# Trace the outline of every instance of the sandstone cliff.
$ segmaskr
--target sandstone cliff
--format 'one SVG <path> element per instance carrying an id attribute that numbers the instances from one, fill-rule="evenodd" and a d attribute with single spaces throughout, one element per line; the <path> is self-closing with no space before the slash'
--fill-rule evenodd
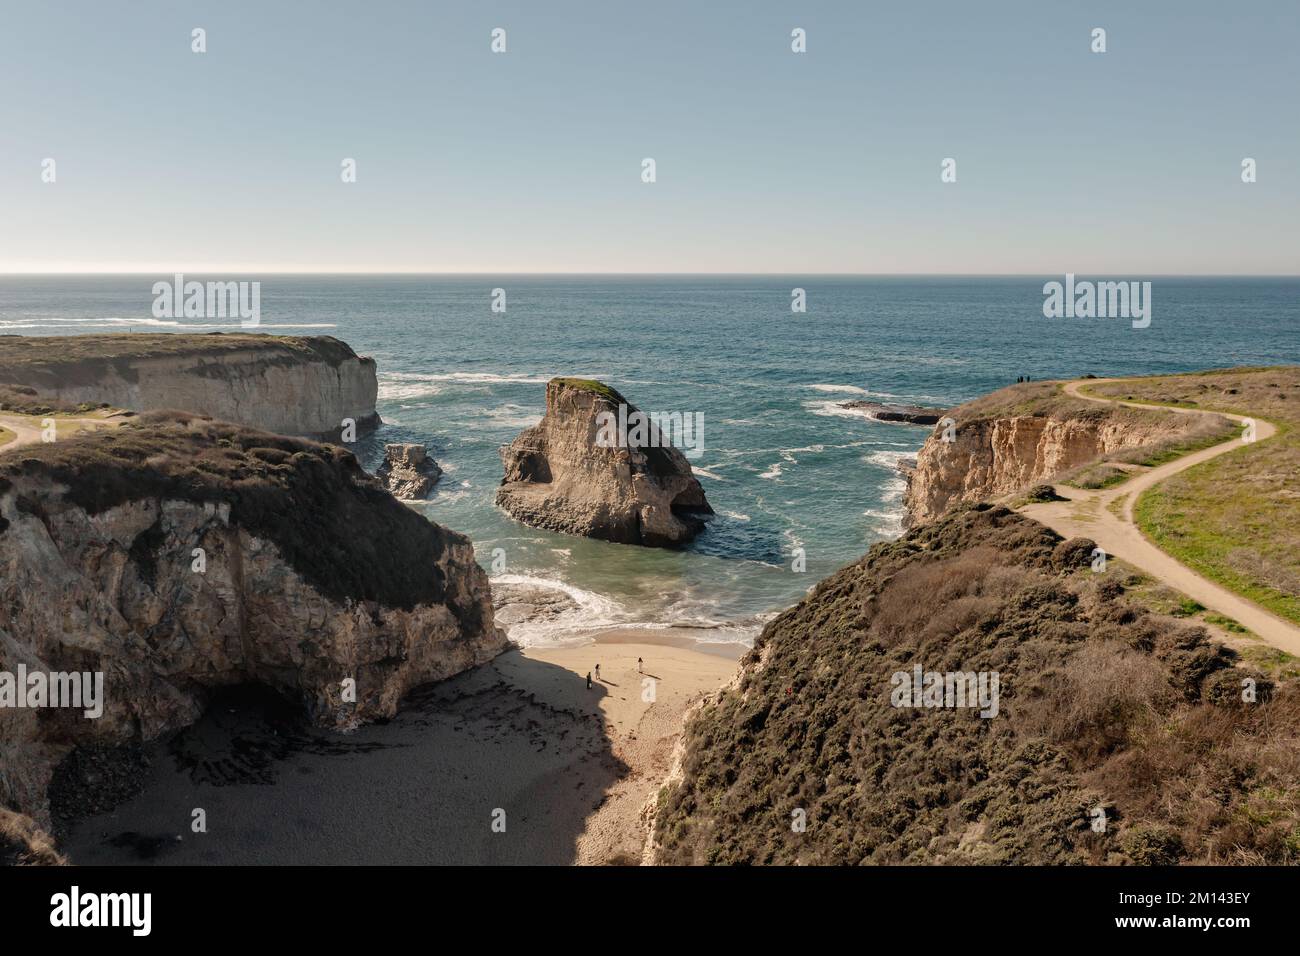
<path id="1" fill-rule="evenodd" d="M 1300 680 L 1277 682 L 1234 664 L 1234 653 L 1208 641 L 1202 629 L 1151 613 L 1125 595 L 1128 574 L 1116 564 L 1099 574 L 1090 570 L 1091 540 L 1063 541 L 1038 523 L 996 505 L 967 506 L 885 544 L 818 584 L 808 598 L 767 624 L 734 683 L 707 700 L 683 730 L 678 763 L 653 809 L 652 860 L 670 864 L 1058 864 L 1295 863 L 1300 810 L 1263 794 L 1296 793 L 1295 749 L 1300 743 Z M 999 706 L 988 718 L 959 699 L 898 700 L 894 692 L 918 667 L 931 674 L 998 676 Z M 1242 699 L 1246 677 L 1258 694 Z M 1268 814 L 1249 809 L 1267 799 Z"/>
<path id="2" fill-rule="evenodd" d="M 221 333 L 205 335 L 154 333 L 53 337 L 0 336 L 0 383 L 34 387 L 42 398 L 67 405 L 104 404 L 136 411 L 179 409 L 278 433 L 337 439 L 345 418 L 356 422 L 358 436 L 373 430 L 380 423 L 376 412 L 377 380 L 374 359 L 358 357 L 346 343 L 331 337 L 292 337 Z"/>
<path id="3" fill-rule="evenodd" d="M 112 431 L 23 450 L 0 458 L 0 671 L 104 673 L 103 715 L 93 720 L 72 709 L 0 709 L 0 802 L 49 826 L 48 790 L 55 767 L 78 745 L 114 746 L 151 740 L 194 722 L 216 688 L 247 683 L 263 684 L 299 702 L 316 725 L 339 728 L 394 714 L 400 698 L 415 685 L 447 677 L 492 658 L 508 645 L 493 619 L 488 583 L 467 538 L 429 522 L 391 497 L 344 450 L 181 415 L 150 414 Z"/>
<path id="4" fill-rule="evenodd" d="M 1201 420 L 1162 412 L 1103 405 L 1059 397 L 1054 383 L 1035 383 L 1012 387 L 955 408 L 949 415 L 956 425 L 947 430 L 941 422 L 924 444 L 908 477 L 906 504 L 910 524 L 931 521 L 955 505 L 1007 496 L 1118 452 L 1146 450 L 1152 454 L 1174 443 L 1195 440 L 1209 425 Z"/>
<path id="5" fill-rule="evenodd" d="M 638 410 L 614 389 L 596 381 L 556 378 L 547 383 L 545 415 L 540 424 L 525 430 L 501 452 L 505 474 L 495 502 L 518 520 L 540 528 L 624 543 L 671 547 L 683 544 L 704 528 L 705 518 L 713 514 L 683 452 L 665 443 L 656 429 L 647 443 L 630 440 L 621 446 L 601 446 L 601 414 L 629 417 Z"/>

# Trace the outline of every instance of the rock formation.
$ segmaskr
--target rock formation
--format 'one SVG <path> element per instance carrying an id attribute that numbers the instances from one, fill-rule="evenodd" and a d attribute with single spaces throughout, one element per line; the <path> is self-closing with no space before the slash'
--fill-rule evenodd
<path id="1" fill-rule="evenodd" d="M 377 470 L 377 475 L 395 497 L 408 500 L 425 498 L 431 491 L 443 472 L 434 460 L 428 457 L 427 449 L 423 445 L 410 443 L 391 443 L 385 445 L 385 458 Z"/>
<path id="2" fill-rule="evenodd" d="M 0 383 L 34 387 L 44 399 L 68 405 L 101 404 L 137 411 L 179 409 L 274 432 L 337 440 L 346 418 L 355 422 L 358 437 L 374 430 L 380 422 L 376 412 L 377 380 L 374 359 L 358 356 L 346 343 L 331 337 L 289 337 L 234 333 L 207 334 L 133 333 L 58 337 L 0 336 Z"/>
<path id="3" fill-rule="evenodd" d="M 555 378 L 546 385 L 546 415 L 538 425 L 525 430 L 501 452 L 505 474 L 495 502 L 519 521 L 544 529 L 626 543 L 666 547 L 681 546 L 701 530 L 712 510 L 683 453 L 667 443 L 655 428 L 649 442 L 605 447 L 598 443 L 602 412 L 618 417 L 622 405 L 626 420 L 639 411 L 614 389 L 595 381 Z"/>
<path id="4" fill-rule="evenodd" d="M 839 403 L 839 407 L 851 410 L 859 411 L 871 418 L 881 421 L 921 425 L 933 425 L 938 423 L 945 413 L 944 409 L 937 409 L 906 405 L 889 404 L 860 400 L 852 400 Z"/>
<path id="5" fill-rule="evenodd" d="M 102 672 L 104 681 L 103 716 L 89 720 L 76 709 L 0 709 L 0 803 L 49 826 L 48 788 L 57 765 L 79 745 L 118 746 L 151 740 L 194 722 L 214 689 L 249 683 L 263 684 L 298 702 L 316 725 L 338 729 L 393 715 L 406 691 L 489 660 L 508 646 L 494 622 L 488 583 L 467 538 L 430 522 L 388 495 L 345 450 L 176 414 L 151 413 L 112 431 L 31 448 L 0 458 L 0 672 Z"/>

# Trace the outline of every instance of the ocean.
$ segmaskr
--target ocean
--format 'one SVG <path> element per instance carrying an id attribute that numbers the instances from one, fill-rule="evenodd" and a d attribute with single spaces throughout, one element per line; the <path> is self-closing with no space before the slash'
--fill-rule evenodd
<path id="1" fill-rule="evenodd" d="M 333 334 L 378 362 L 380 431 L 355 446 L 362 463 L 373 471 L 386 441 L 424 442 L 446 473 L 430 501 L 416 505 L 428 518 L 468 535 L 497 583 L 526 583 L 567 595 L 563 614 L 513 624 L 510 637 L 526 645 L 580 641 L 593 629 L 618 625 L 696 627 L 704 641 L 750 643 L 766 618 L 799 599 L 815 582 L 901 530 L 903 483 L 896 464 L 917 451 L 930 429 L 876 422 L 839 405 L 855 398 L 947 407 L 1029 376 L 1033 379 L 1182 372 L 1211 367 L 1300 363 L 1300 278 L 1153 278 L 1151 325 L 1137 330 L 1125 319 L 1045 319 L 1043 283 L 1064 277 L 422 276 L 193 275 L 186 278 L 261 281 L 261 329 L 271 334 Z M 718 517 L 682 552 L 611 544 L 535 530 L 516 523 L 492 505 L 502 471 L 498 448 L 543 415 L 545 381 L 557 375 L 599 378 L 646 411 L 702 414 L 704 451 L 691 462 Z M 59 335 L 112 331 L 238 331 L 238 321 L 153 319 L 151 285 L 170 276 L 0 276 L 0 334 Z M 791 312 L 794 288 L 806 290 L 807 312 Z M 505 289 L 505 312 L 492 312 L 493 289 Z"/>

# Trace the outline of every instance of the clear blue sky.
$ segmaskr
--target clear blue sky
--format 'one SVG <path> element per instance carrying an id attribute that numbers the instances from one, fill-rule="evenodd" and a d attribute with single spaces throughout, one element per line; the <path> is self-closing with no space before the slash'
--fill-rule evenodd
<path id="1" fill-rule="evenodd" d="M 1300 258 L 1300 2 L 991 0 L 987 2 L 630 2 L 622 0 L 496 2 L 92 0 L 6 4 L 0 27 L 0 271 L 261 271 L 951 273 L 1297 274 Z M 939 183 L 943 158 L 958 159 L 958 183 Z M 492 28 L 507 29 L 509 53 L 490 53 Z M 339 182 L 342 158 L 358 160 L 358 183 Z M 1090 30 L 1107 29 L 1108 53 L 1090 53 Z M 208 53 L 190 52 L 191 28 L 207 29 Z M 808 53 L 790 52 L 791 28 L 807 29 Z M 1259 182 L 1241 183 L 1240 161 L 1257 159 Z M 641 183 L 641 158 L 656 159 L 658 182 Z M 41 183 L 41 160 L 56 159 L 57 183 Z"/>

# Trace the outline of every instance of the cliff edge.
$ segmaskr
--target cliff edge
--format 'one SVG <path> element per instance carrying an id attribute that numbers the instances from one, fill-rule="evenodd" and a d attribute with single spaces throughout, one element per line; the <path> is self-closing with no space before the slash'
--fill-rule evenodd
<path id="1" fill-rule="evenodd" d="M 1203 420 L 1152 410 L 1100 405 L 1062 394 L 1059 382 L 1037 382 L 1012 386 L 964 404 L 947 413 L 950 426 L 941 421 L 919 451 L 914 465 L 905 472 L 908 482 L 905 502 L 909 525 L 933 521 L 954 506 L 1007 496 L 1110 457 L 1119 456 L 1126 462 L 1144 463 L 1156 460 L 1173 448 L 1193 446 L 1231 433 L 1233 425 L 1225 419 Z"/>
<path id="2" fill-rule="evenodd" d="M 70 406 L 104 404 L 137 412 L 179 409 L 277 433 L 337 440 L 346 418 L 355 422 L 358 436 L 378 427 L 376 365 L 372 358 L 358 356 L 346 343 L 329 336 L 297 337 L 236 333 L 189 334 L 133 333 L 56 337 L 0 336 L 0 384 L 32 387 L 44 398 Z"/>
<path id="3" fill-rule="evenodd" d="M 192 723 L 218 688 L 249 683 L 264 685 L 299 703 L 316 725 L 341 729 L 393 714 L 406 691 L 487 661 L 508 646 L 494 622 L 488 583 L 467 538 L 430 522 L 389 495 L 342 449 L 174 413 L 153 413 L 109 431 L 23 449 L 0 458 L 0 673 L 102 675 L 101 713 L 87 718 L 82 707 L 0 707 L 0 803 L 50 826 L 49 787 L 57 766 L 78 748 L 116 747 L 148 741 Z"/>
<path id="4" fill-rule="evenodd" d="M 677 766 L 653 807 L 652 861 L 670 864 L 1295 864 L 1300 858 L 1293 836 L 1300 825 L 1294 755 L 1300 742 L 1300 681 L 1285 677 L 1276 683 L 1237 664 L 1234 652 L 1208 641 L 1204 630 L 1151 612 L 1125 595 L 1129 574 L 1116 564 L 1100 574 L 1090 570 L 1092 541 L 1062 539 L 1036 522 L 996 505 L 966 506 L 885 544 L 818 584 L 808 598 L 767 624 L 734 684 L 706 701 L 684 730 Z"/>

